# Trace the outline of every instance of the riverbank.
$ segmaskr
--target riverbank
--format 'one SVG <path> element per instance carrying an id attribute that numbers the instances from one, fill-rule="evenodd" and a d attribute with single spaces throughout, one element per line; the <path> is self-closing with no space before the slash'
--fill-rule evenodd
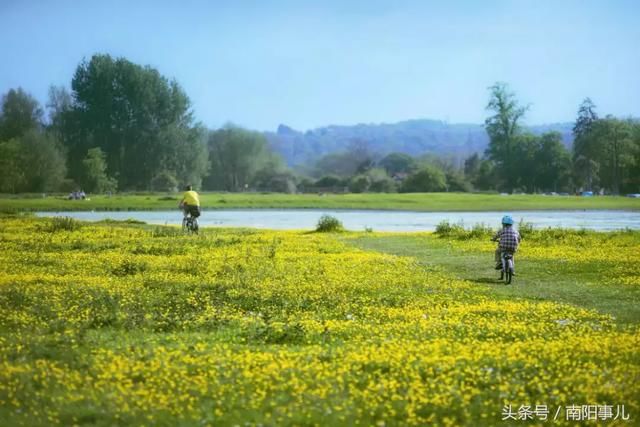
<path id="1" fill-rule="evenodd" d="M 448 211 L 515 211 L 538 210 L 621 210 L 640 211 L 640 199 L 617 196 L 583 197 L 577 196 L 515 195 L 455 193 L 371 194 L 302 194 L 256 193 L 202 193 L 201 202 L 206 209 L 294 209 L 332 209 L 395 210 L 435 212 Z M 92 211 L 167 210 L 176 208 L 181 195 L 177 193 L 170 194 L 158 193 L 120 194 L 111 196 L 91 195 L 88 200 L 67 200 L 64 196 L 6 195 L 0 196 L 0 211 L 8 212 L 17 211 Z"/>
<path id="2" fill-rule="evenodd" d="M 484 211 L 478 212 L 446 211 L 428 212 L 424 211 L 317 209 L 255 209 L 205 209 L 199 221 L 201 227 L 222 227 L 291 230 L 314 230 L 319 220 L 323 215 L 330 215 L 343 223 L 345 229 L 353 231 L 370 230 L 396 232 L 411 232 L 434 231 L 442 221 L 470 228 L 478 225 L 485 226 L 496 226 L 506 211 Z M 517 223 L 524 222 L 535 228 L 554 228 L 585 229 L 600 231 L 610 231 L 622 229 L 640 230 L 640 214 L 634 211 L 616 210 L 531 210 L 512 212 L 514 219 Z M 182 214 L 176 209 L 161 211 L 58 211 L 54 212 L 46 211 L 34 212 L 39 216 L 63 216 L 85 221 L 120 220 L 130 220 L 159 225 L 181 225 Z"/>

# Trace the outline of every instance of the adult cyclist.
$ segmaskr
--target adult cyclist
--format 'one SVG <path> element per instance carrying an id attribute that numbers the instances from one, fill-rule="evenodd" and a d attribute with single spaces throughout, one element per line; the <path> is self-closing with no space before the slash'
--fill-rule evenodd
<path id="1" fill-rule="evenodd" d="M 502 229 L 497 232 L 490 240 L 499 242 L 495 252 L 496 270 L 502 270 L 502 256 L 507 253 L 513 255 L 517 251 L 521 238 L 517 230 L 513 229 L 513 219 L 509 214 L 502 217 Z"/>
<path id="2" fill-rule="evenodd" d="M 191 185 L 187 185 L 184 189 L 185 191 L 182 199 L 179 204 L 179 208 L 183 210 L 184 215 L 185 219 L 189 215 L 194 218 L 198 218 L 201 214 L 201 210 L 200 205 L 199 196 L 197 192 L 193 190 Z"/>

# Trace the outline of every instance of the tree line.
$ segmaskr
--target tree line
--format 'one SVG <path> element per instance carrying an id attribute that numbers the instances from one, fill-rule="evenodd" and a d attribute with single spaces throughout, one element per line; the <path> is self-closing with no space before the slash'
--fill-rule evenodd
<path id="1" fill-rule="evenodd" d="M 392 153 L 383 157 L 370 150 L 366 140 L 353 140 L 344 151 L 325 155 L 313 163 L 292 169 L 271 149 L 263 134 L 231 125 L 212 130 L 195 121 L 190 100 L 178 82 L 166 78 L 153 68 L 106 55 L 96 55 L 78 64 L 69 88 L 51 86 L 45 108 L 20 87 L 3 94 L 0 109 L 0 193 L 72 191 L 82 189 L 88 192 L 143 191 L 173 191 L 188 183 L 201 190 L 298 192 L 302 191 L 403 192 L 488 190 L 538 192 L 543 191 L 570 192 L 583 189 L 615 193 L 638 190 L 640 183 L 640 124 L 637 120 L 598 116 L 594 104 L 587 98 L 579 108 L 574 130 L 574 142 L 571 152 L 562 144 L 560 134 L 552 132 L 537 136 L 523 131 L 520 125 L 528 108 L 521 106 L 505 84 L 499 82 L 490 88 L 489 116 L 484 124 L 491 141 L 486 152 L 472 155 L 463 162 L 431 156 L 414 157 L 401 153 Z"/>
<path id="2" fill-rule="evenodd" d="M 638 192 L 640 188 L 640 121 L 636 119 L 621 119 L 608 115 L 599 119 L 594 103 L 588 97 L 581 103 L 573 129 L 574 140 L 570 151 L 561 144 L 561 136 L 554 131 L 538 136 L 522 131 L 521 121 L 528 108 L 520 105 L 505 83 L 497 83 L 490 88 L 491 94 L 487 109 L 493 113 L 484 123 L 490 139 L 489 146 L 483 158 L 472 157 L 465 163 L 465 170 L 471 182 L 479 188 L 493 188 L 510 192 L 515 190 L 529 192 L 552 191 L 580 191 L 585 190 L 618 194 L 622 192 Z"/>

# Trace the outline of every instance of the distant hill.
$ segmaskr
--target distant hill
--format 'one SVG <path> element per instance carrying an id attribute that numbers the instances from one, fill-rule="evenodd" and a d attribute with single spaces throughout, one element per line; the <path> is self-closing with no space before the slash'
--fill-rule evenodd
<path id="1" fill-rule="evenodd" d="M 476 152 L 483 153 L 488 144 L 488 137 L 483 126 L 479 124 L 451 124 L 440 121 L 424 119 L 418 119 L 389 124 L 359 124 L 351 126 L 329 126 L 301 132 L 282 124 L 278 128 L 276 132 L 266 132 L 265 135 L 272 148 L 283 156 L 290 166 L 311 163 L 329 153 L 346 150 L 353 141 L 365 142 L 369 150 L 380 155 L 385 155 L 391 152 L 401 152 L 415 156 L 429 153 L 462 159 Z M 552 131 L 557 131 L 562 134 L 564 144 L 569 147 L 572 141 L 572 123 L 553 124 L 533 126 L 526 128 L 536 134 Z"/>

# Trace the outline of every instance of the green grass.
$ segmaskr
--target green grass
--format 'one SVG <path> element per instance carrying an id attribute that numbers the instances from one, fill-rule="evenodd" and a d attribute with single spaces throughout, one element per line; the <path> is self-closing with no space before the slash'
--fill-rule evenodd
<path id="1" fill-rule="evenodd" d="M 203 193 L 200 198 L 204 209 L 257 208 L 310 208 L 333 209 L 376 209 L 430 211 L 473 211 L 566 210 L 601 209 L 640 210 L 640 199 L 615 196 L 591 197 L 564 196 L 522 195 L 503 196 L 496 194 L 439 193 L 391 194 L 301 194 L 293 195 L 274 193 Z M 134 210 L 161 210 L 176 209 L 180 197 L 180 193 L 170 194 L 150 193 L 148 194 L 120 194 L 109 197 L 101 195 L 91 196 L 89 200 L 78 201 L 68 200 L 63 196 L 9 195 L 0 196 L 0 211 L 10 212 L 21 211 L 54 211 L 103 210 L 107 211 Z"/>
<path id="2" fill-rule="evenodd" d="M 462 279 L 469 280 L 498 298 L 518 298 L 535 301 L 550 301 L 566 303 L 612 315 L 620 325 L 629 324 L 640 324 L 640 287 L 631 285 L 603 284 L 608 278 L 615 278 L 617 269 L 615 265 L 604 261 L 575 264 L 552 261 L 528 259 L 516 256 L 516 276 L 511 286 L 499 281 L 499 272 L 494 270 L 493 253 L 463 251 L 455 241 L 440 238 L 433 234 L 424 234 L 390 235 L 378 234 L 373 236 L 362 235 L 349 241 L 360 248 L 398 255 L 415 257 L 426 269 L 441 269 Z M 630 233 L 636 240 L 636 250 L 640 245 L 640 233 Z M 610 233 L 592 233 L 603 240 L 610 236 Z M 638 270 L 640 266 L 629 266 Z M 523 248 L 528 243 L 525 239 Z"/>

